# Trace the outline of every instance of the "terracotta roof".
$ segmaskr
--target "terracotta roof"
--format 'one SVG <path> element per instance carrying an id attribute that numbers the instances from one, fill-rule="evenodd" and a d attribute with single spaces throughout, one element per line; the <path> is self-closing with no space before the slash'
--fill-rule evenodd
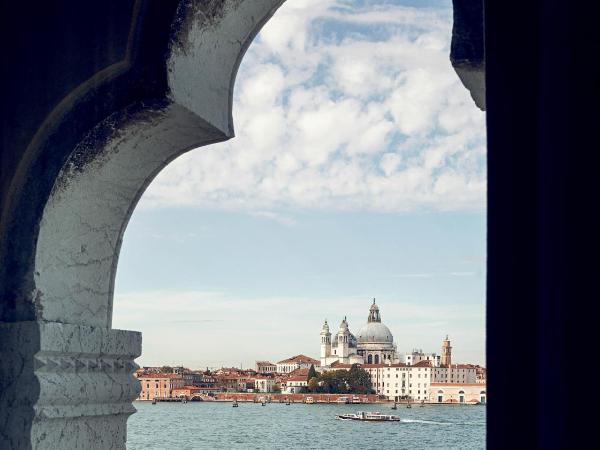
<path id="1" fill-rule="evenodd" d="M 422 360 L 412 365 L 414 367 L 432 367 L 431 361 L 429 360 Z"/>
<path id="2" fill-rule="evenodd" d="M 475 369 L 478 367 L 472 364 L 456 364 L 451 366 L 461 369 Z"/>
<path id="3" fill-rule="evenodd" d="M 392 365 L 384 364 L 363 364 L 359 366 L 362 368 L 378 368 L 395 367 L 393 368 L 400 367 L 412 367 L 402 363 L 397 363 L 395 364 L 390 364 Z"/>
<path id="4" fill-rule="evenodd" d="M 338 361 L 334 361 L 330 366 L 330 367 L 341 368 L 351 368 L 352 366 L 352 364 L 350 364 L 342 363 Z"/>
<path id="5" fill-rule="evenodd" d="M 259 366 L 275 366 L 275 364 L 268 361 L 256 361 L 256 365 Z"/>
<path id="6" fill-rule="evenodd" d="M 139 375 L 138 374 L 138 379 L 142 378 L 146 379 L 165 378 L 170 378 L 170 379 L 174 378 L 178 378 L 183 379 L 183 377 L 179 374 L 174 374 L 154 373 L 144 373 Z"/>
<path id="7" fill-rule="evenodd" d="M 306 378 L 308 375 L 309 369 L 303 368 L 298 368 L 289 373 L 288 376 L 302 376 Z"/>
<path id="8" fill-rule="evenodd" d="M 317 360 L 304 355 L 300 354 L 278 362 L 278 364 L 293 363 L 306 363 L 316 365 L 320 365 L 320 361 Z"/>
<path id="9" fill-rule="evenodd" d="M 254 378 L 252 379 L 259 380 L 273 380 L 273 378 L 265 376 L 256 376 L 251 378 Z"/>

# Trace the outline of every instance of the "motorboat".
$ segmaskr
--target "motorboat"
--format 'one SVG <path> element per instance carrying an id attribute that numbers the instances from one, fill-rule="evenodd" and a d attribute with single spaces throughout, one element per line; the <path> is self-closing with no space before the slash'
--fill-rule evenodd
<path id="1" fill-rule="evenodd" d="M 353 420 L 375 422 L 398 422 L 401 420 L 399 416 L 384 414 L 379 413 L 381 412 L 366 412 L 360 411 L 355 414 L 343 414 L 337 415 L 337 418 L 343 420 Z"/>
<path id="2" fill-rule="evenodd" d="M 395 401 L 393 405 L 391 408 L 393 410 L 397 410 L 397 404 Z"/>
<path id="3" fill-rule="evenodd" d="M 342 403 L 346 404 L 349 403 L 349 398 L 347 397 L 338 397 L 336 401 L 338 403 Z"/>
<path id="4" fill-rule="evenodd" d="M 236 398 L 233 402 L 232 407 L 238 407 L 238 403 Z"/>
<path id="5" fill-rule="evenodd" d="M 356 396 L 353 396 L 352 398 L 352 402 L 353 404 L 362 403 L 360 397 Z"/>
<path id="6" fill-rule="evenodd" d="M 306 398 L 305 401 L 306 404 L 313 404 L 315 403 L 314 398 L 309 396 L 309 397 Z"/>

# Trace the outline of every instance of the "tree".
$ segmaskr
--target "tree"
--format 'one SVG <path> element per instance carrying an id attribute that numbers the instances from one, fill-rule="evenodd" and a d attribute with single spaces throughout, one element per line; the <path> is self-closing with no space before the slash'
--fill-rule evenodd
<path id="1" fill-rule="evenodd" d="M 281 388 L 279 383 L 275 383 L 273 386 L 273 392 L 275 393 L 279 393 L 281 392 Z"/>
<path id="2" fill-rule="evenodd" d="M 319 380 L 321 384 L 322 391 L 326 393 L 343 393 L 347 392 L 347 387 L 345 381 L 345 374 L 348 371 L 342 370 L 337 370 L 335 371 L 328 371 L 324 372 L 320 375 Z"/>
<path id="3" fill-rule="evenodd" d="M 313 378 L 317 378 L 318 376 L 318 375 L 314 366 L 312 363 L 308 372 L 307 381 L 309 381 Z"/>
<path id="4" fill-rule="evenodd" d="M 360 368 L 357 364 L 353 364 L 351 368 L 348 372 L 347 384 L 348 384 L 350 392 L 357 393 L 372 393 L 373 391 L 371 382 L 369 374 L 365 370 Z"/>
<path id="5" fill-rule="evenodd" d="M 308 382 L 308 387 L 311 393 L 312 392 L 317 392 L 319 385 L 319 381 L 317 377 L 316 376 L 311 378 L 310 378 Z"/>
<path id="6" fill-rule="evenodd" d="M 173 368 L 170 366 L 165 365 L 165 366 L 160 367 L 159 372 L 160 373 L 173 373 Z"/>

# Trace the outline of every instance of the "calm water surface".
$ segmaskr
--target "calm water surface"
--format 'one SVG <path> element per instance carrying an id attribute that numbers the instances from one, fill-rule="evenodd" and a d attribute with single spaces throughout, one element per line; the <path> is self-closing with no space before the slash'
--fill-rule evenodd
<path id="1" fill-rule="evenodd" d="M 352 449 L 401 449 L 405 448 L 432 449 L 485 449 L 485 406 L 444 405 L 406 408 L 400 404 L 397 411 L 390 411 L 389 405 L 342 405 L 266 404 L 240 403 L 238 408 L 232 408 L 231 403 L 212 402 L 160 403 L 136 402 L 137 413 L 130 417 L 128 424 L 128 450 L 145 449 L 318 449 L 329 448 Z M 398 415 L 403 419 L 400 423 L 370 423 L 336 420 L 335 415 L 359 410 L 389 412 Z"/>

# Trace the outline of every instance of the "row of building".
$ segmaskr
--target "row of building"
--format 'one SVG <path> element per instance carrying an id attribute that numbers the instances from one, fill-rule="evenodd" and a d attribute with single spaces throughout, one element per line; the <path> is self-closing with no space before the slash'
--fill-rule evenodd
<path id="1" fill-rule="evenodd" d="M 257 361 L 254 371 L 235 368 L 222 368 L 215 371 L 193 371 L 182 367 L 174 368 L 167 374 L 164 369 L 147 367 L 137 370 L 136 375 L 141 385 L 140 400 L 150 400 L 158 398 L 188 397 L 212 395 L 221 392 L 260 392 L 264 393 L 279 392 L 293 394 L 305 391 L 308 385 L 308 374 L 311 367 L 320 372 L 339 369 L 349 369 L 354 364 L 364 369 L 370 376 L 373 389 L 380 396 L 392 401 L 410 400 L 437 403 L 486 403 L 486 369 L 476 364 L 452 364 L 452 347 L 448 336 L 442 341 L 441 354 L 425 353 L 419 349 L 403 354 L 398 353 L 392 334 L 387 326 L 382 323 L 379 308 L 373 299 L 366 323 L 355 336 L 350 330 L 346 316 L 342 321 L 337 332 L 332 334 L 326 319 L 321 331 L 320 338 L 321 355 L 319 360 L 300 354 L 274 363 L 267 361 Z"/>
<path id="2" fill-rule="evenodd" d="M 298 355 L 292 358 L 295 362 L 289 365 L 281 372 L 276 371 L 264 372 L 234 368 L 222 368 L 215 371 L 195 371 L 181 367 L 170 368 L 160 367 L 144 367 L 137 370 L 134 375 L 140 381 L 140 393 L 137 400 L 148 400 L 183 397 L 189 398 L 211 396 L 223 392 L 255 392 L 266 393 L 279 392 L 292 394 L 297 393 L 307 386 L 308 374 L 311 365 L 318 365 L 319 361 L 302 355 Z"/>

